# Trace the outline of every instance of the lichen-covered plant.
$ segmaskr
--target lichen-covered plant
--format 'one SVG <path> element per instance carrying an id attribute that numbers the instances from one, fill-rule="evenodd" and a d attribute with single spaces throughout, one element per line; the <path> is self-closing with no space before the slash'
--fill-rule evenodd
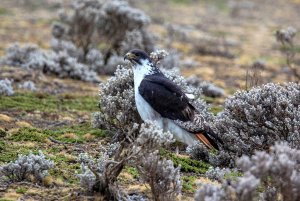
<path id="1" fill-rule="evenodd" d="M 188 84 L 197 88 L 203 89 L 202 90 L 203 95 L 210 97 L 215 97 L 213 98 L 220 97 L 221 97 L 225 95 L 225 93 L 223 89 L 217 86 L 212 83 L 205 81 L 202 80 L 198 77 L 194 75 L 192 75 L 186 79 Z"/>
<path id="2" fill-rule="evenodd" d="M 28 155 L 19 155 L 17 159 L 17 160 L 14 161 L 2 166 L 0 166 L 0 177 L 5 180 L 9 182 L 16 182 L 25 180 L 32 181 L 40 183 L 42 183 L 43 179 L 48 175 L 48 170 L 54 167 L 54 162 L 48 159 L 47 160 L 45 156 L 41 151 L 36 155 L 31 153 Z"/>
<path id="3" fill-rule="evenodd" d="M 295 56 L 297 52 L 296 47 L 295 49 L 294 39 L 296 35 L 297 31 L 294 27 L 288 27 L 284 29 L 277 30 L 275 36 L 277 41 L 281 43 L 282 47 L 281 48 L 282 53 L 285 55 L 286 59 L 286 64 L 288 68 L 289 68 L 293 75 L 296 79 L 298 82 L 300 79 L 300 72 L 298 66 L 296 66 L 295 61 Z"/>
<path id="4" fill-rule="evenodd" d="M 211 163 L 215 165 L 234 165 L 235 158 L 244 154 L 249 155 L 253 154 L 255 150 L 267 150 L 278 141 L 287 141 L 291 147 L 300 148 L 300 85 L 293 83 L 287 83 L 283 85 L 270 83 L 259 87 L 254 88 L 249 91 L 241 91 L 237 92 L 230 98 L 225 101 L 225 107 L 223 112 L 219 113 L 213 122 L 214 128 L 224 143 L 223 149 L 216 154 L 209 154 L 208 158 Z M 200 156 L 206 153 L 203 147 L 193 147 L 191 154 L 195 157 L 198 152 Z"/>
<path id="5" fill-rule="evenodd" d="M 182 188 L 181 184 L 180 175 L 180 167 L 174 168 L 173 162 L 170 160 L 163 159 L 156 153 L 149 156 L 140 158 L 141 162 L 142 162 L 138 169 L 141 174 L 142 179 L 147 182 L 150 186 L 155 201 L 172 201 L 176 200 L 177 195 L 181 193 L 181 188 Z"/>
<path id="6" fill-rule="evenodd" d="M 256 150 L 266 150 L 278 140 L 283 140 L 288 142 L 293 147 L 300 148 L 300 85 L 294 83 L 290 83 L 282 85 L 270 83 L 259 87 L 254 88 L 247 92 L 241 91 L 234 94 L 234 96 L 225 101 L 225 107 L 223 112 L 215 119 L 215 125 L 218 133 L 223 133 L 221 137 L 225 144 L 229 145 L 225 148 L 238 155 L 247 154 L 252 154 Z"/>
<path id="7" fill-rule="evenodd" d="M 177 69 L 181 68 L 180 57 L 179 53 L 173 50 L 168 51 L 162 50 L 156 50 L 150 54 L 150 57 L 157 67 L 167 69 Z"/>
<path id="8" fill-rule="evenodd" d="M 237 163 L 238 166 L 242 171 L 244 175 L 235 181 L 225 180 L 224 179 L 221 186 L 214 186 L 210 184 L 202 184 L 195 196 L 195 200 L 198 201 L 210 200 L 215 201 L 253 201 L 257 200 L 268 201 L 278 201 L 282 200 L 289 201 L 296 201 L 300 199 L 300 170 L 300 150 L 290 148 L 285 142 L 271 147 L 270 154 L 264 151 L 260 152 L 256 152 L 252 157 L 244 156 L 239 159 Z"/>
<path id="9" fill-rule="evenodd" d="M 37 89 L 34 83 L 35 82 L 30 81 L 26 81 L 18 85 L 18 88 L 32 91 L 36 91 Z"/>
<path id="10" fill-rule="evenodd" d="M 151 34 L 145 30 L 150 22 L 150 18 L 141 10 L 131 7 L 127 1 L 121 0 L 77 0 L 72 3 L 71 8 L 67 11 L 60 12 L 59 21 L 53 24 L 52 33 L 54 37 L 52 43 L 52 48 L 56 51 L 67 51 L 71 56 L 76 58 L 81 63 L 92 65 L 94 70 L 101 73 L 113 73 L 117 65 L 109 65 L 110 68 L 107 68 L 106 64 L 116 63 L 116 61 L 110 61 L 112 60 L 116 60 L 116 56 L 121 57 L 128 51 L 134 48 L 143 49 L 147 51 L 153 51 L 153 40 Z M 121 59 L 117 59 L 118 63 L 116 64 L 122 64 Z M 98 60 L 90 59 L 91 55 Z M 97 48 L 101 45 L 101 50 Z"/>
<path id="11" fill-rule="evenodd" d="M 12 81 L 11 81 L 7 79 L 3 79 L 5 80 L 0 80 L 0 95 L 6 95 L 10 96 L 14 94 L 14 91 L 12 85 Z"/>
<path id="12" fill-rule="evenodd" d="M 22 48 L 19 44 L 15 44 L 7 49 L 6 54 L 2 59 L 2 63 L 6 65 L 14 66 L 24 68 L 40 70 L 45 73 L 53 74 L 58 76 L 62 78 L 70 78 L 77 79 L 85 81 L 94 82 L 98 82 L 99 79 L 96 73 L 88 68 L 86 65 L 79 63 L 76 58 L 70 56 L 64 51 L 56 52 L 49 50 L 50 51 L 43 50 L 39 48 L 35 45 L 28 44 L 23 47 Z"/>
<path id="13" fill-rule="evenodd" d="M 104 195 L 108 199 L 115 199 L 122 200 L 126 195 L 117 188 L 117 178 L 124 166 L 129 165 L 137 168 L 142 176 L 143 180 L 149 184 L 151 188 L 154 200 L 175 200 L 177 195 L 181 193 L 181 185 L 179 168 L 175 169 L 172 162 L 168 160 L 161 160 L 161 158 L 158 154 L 158 149 L 173 142 L 173 136 L 169 133 L 165 133 L 152 123 L 147 122 L 140 125 L 140 126 L 136 123 L 132 129 L 133 133 L 127 133 L 126 138 L 119 142 L 112 144 L 101 153 L 99 158 L 96 160 L 85 154 L 82 154 L 80 158 L 82 166 L 82 174 L 77 175 L 80 177 L 81 186 L 90 191 L 94 191 L 99 192 Z"/>

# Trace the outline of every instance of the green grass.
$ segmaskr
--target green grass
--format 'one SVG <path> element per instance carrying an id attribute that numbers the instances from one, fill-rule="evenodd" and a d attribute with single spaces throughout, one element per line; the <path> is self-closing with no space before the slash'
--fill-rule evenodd
<path id="1" fill-rule="evenodd" d="M 10 9 L 9 11 L 7 8 L 0 7 L 0 16 L 3 15 L 7 15 L 12 13 Z"/>
<path id="2" fill-rule="evenodd" d="M 136 168 L 126 166 L 125 168 L 125 172 L 126 171 L 133 176 L 134 180 L 135 179 L 139 178 L 140 174 L 138 172 Z"/>
<path id="3" fill-rule="evenodd" d="M 56 155 L 49 158 L 55 162 L 55 166 L 53 169 L 49 170 L 49 174 L 54 177 L 57 178 L 61 179 L 63 181 L 67 183 L 65 184 L 71 184 L 78 183 L 79 179 L 78 181 L 77 173 L 80 172 L 80 163 L 77 161 L 64 156 L 61 154 L 54 154 Z"/>
<path id="4" fill-rule="evenodd" d="M 280 46 L 280 51 L 285 52 L 289 52 L 300 53 L 300 46 L 293 46 L 295 47 L 287 46 Z"/>
<path id="5" fill-rule="evenodd" d="M 228 5 L 228 1 L 226 0 L 205 0 L 206 3 L 216 8 L 220 11 L 222 11 L 226 13 L 230 11 Z"/>
<path id="6" fill-rule="evenodd" d="M 99 129 L 93 129 L 89 123 L 83 123 L 83 124 L 61 127 L 62 128 L 48 129 L 44 130 L 35 128 L 27 128 L 25 127 L 21 128 L 16 132 L 11 135 L 8 139 L 16 142 L 23 141 L 41 142 L 45 142 L 46 138 L 51 137 L 55 139 L 64 142 L 75 143 L 83 143 L 85 140 L 84 135 L 89 133 L 90 134 L 95 136 L 96 137 L 102 138 L 106 136 L 105 132 Z M 70 133 L 73 135 L 70 137 L 63 134 L 68 134 L 66 133 Z"/>
<path id="7" fill-rule="evenodd" d="M 202 161 L 199 161 L 188 158 L 182 157 L 177 156 L 171 152 L 166 150 L 161 150 L 160 152 L 162 156 L 163 156 L 173 161 L 173 162 L 176 167 L 180 165 L 181 169 L 180 168 L 181 172 L 193 173 L 202 174 L 206 173 L 210 166 L 209 164 Z"/>
<path id="8" fill-rule="evenodd" d="M 223 106 L 217 105 L 213 106 L 210 107 L 210 112 L 211 112 L 215 115 L 216 115 L 222 111 L 223 111 Z"/>
<path id="9" fill-rule="evenodd" d="M 224 175 L 224 180 L 228 180 L 226 179 L 236 181 L 237 179 L 238 178 L 243 176 L 244 175 L 240 172 L 231 172 Z"/>
<path id="10" fill-rule="evenodd" d="M 64 127 L 48 130 L 44 130 L 43 132 L 47 135 L 52 137 L 60 141 L 65 142 L 74 142 L 81 143 L 85 141 L 84 136 L 84 135 L 89 133 L 89 134 L 102 138 L 106 136 L 106 134 L 103 130 L 92 128 L 90 124 L 88 123 L 83 123 L 85 124 L 81 124 L 72 126 Z M 66 134 L 67 133 L 72 133 L 76 135 L 77 137 L 76 139 L 72 138 L 68 138 L 62 135 Z"/>
<path id="11" fill-rule="evenodd" d="M 38 149 L 36 148 L 30 148 L 20 145 L 14 145 L 10 143 L 5 143 L 5 146 L 3 150 L 0 150 L 0 164 L 10 162 L 16 160 L 19 154 L 21 154 L 26 155 L 30 153 L 30 152 L 34 153 L 38 153 Z"/>
<path id="12" fill-rule="evenodd" d="M 0 130 L 0 137 L 5 137 L 6 135 L 6 131 L 1 129 Z"/>
<path id="13" fill-rule="evenodd" d="M 51 136 L 53 138 L 59 141 L 64 142 L 81 143 L 85 142 L 84 135 L 88 133 L 97 137 L 101 138 L 106 136 L 105 132 L 99 129 L 93 129 L 89 123 L 79 124 L 80 125 L 69 126 L 58 128 L 51 130 L 46 130 L 34 128 L 21 128 L 17 131 L 5 139 L 8 141 L 0 140 L 0 163 L 10 162 L 17 158 L 18 154 L 22 154 L 26 155 L 31 151 L 36 154 L 38 151 L 45 142 L 46 139 Z M 24 141 L 28 141 L 37 143 L 34 148 L 30 147 L 22 146 L 22 144 L 17 145 L 10 142 L 18 142 L 22 143 Z M 45 151 L 49 153 L 56 154 L 62 151 L 58 148 L 54 146 Z M 52 159 L 58 163 L 63 162 L 70 162 L 68 158 L 63 158 L 62 156 L 59 156 Z M 64 137 L 64 133 L 73 133 L 76 137 L 76 139 Z"/>
<path id="14" fill-rule="evenodd" d="M 182 187 L 183 191 L 187 193 L 191 193 L 191 194 L 195 193 L 196 189 L 196 187 L 197 187 L 195 183 L 196 179 L 196 177 L 192 176 L 182 176 L 181 178 L 183 182 Z"/>
<path id="15" fill-rule="evenodd" d="M 192 2 L 192 0 L 171 0 L 171 2 L 179 4 L 188 4 Z"/>
<path id="16" fill-rule="evenodd" d="M 6 145 L 4 141 L 0 140 L 0 152 L 6 149 L 5 148 Z"/>
<path id="17" fill-rule="evenodd" d="M 212 97 L 206 96 L 201 96 L 201 97 L 204 101 L 208 103 L 212 103 L 216 102 L 216 99 Z"/>
<path id="18" fill-rule="evenodd" d="M 41 130 L 34 128 L 30 128 L 24 127 L 22 128 L 21 128 L 16 132 L 11 135 L 8 139 L 10 140 L 17 141 L 25 141 L 40 142 L 44 142 L 46 138 L 46 136 Z"/>
<path id="19" fill-rule="evenodd" d="M 59 95 L 51 95 L 43 93 L 17 93 L 12 96 L 0 96 L 0 109 L 14 109 L 24 111 L 32 111 L 55 112 L 65 112 L 80 111 L 91 112 L 97 110 L 97 97 L 85 96 L 73 96 L 69 94 Z"/>
<path id="20" fill-rule="evenodd" d="M 16 193 L 21 194 L 25 194 L 28 190 L 28 188 L 24 187 L 20 187 L 16 189 Z"/>

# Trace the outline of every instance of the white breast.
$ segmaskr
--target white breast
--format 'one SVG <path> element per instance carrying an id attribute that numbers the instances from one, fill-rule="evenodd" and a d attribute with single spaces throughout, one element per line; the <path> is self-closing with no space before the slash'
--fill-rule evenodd
<path id="1" fill-rule="evenodd" d="M 140 95 L 138 87 L 140 86 L 140 84 L 144 78 L 151 70 L 151 66 L 147 65 L 149 64 L 145 62 L 141 65 L 138 65 L 134 66 L 133 70 L 134 74 L 134 80 L 135 100 L 137 108 L 137 109 L 141 117 L 144 121 L 148 120 L 155 121 L 159 121 L 161 118 L 160 114 L 155 111 L 144 98 Z"/>

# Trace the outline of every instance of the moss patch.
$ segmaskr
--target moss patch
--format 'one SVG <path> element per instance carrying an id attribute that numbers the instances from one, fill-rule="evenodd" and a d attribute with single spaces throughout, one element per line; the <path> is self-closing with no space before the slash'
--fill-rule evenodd
<path id="1" fill-rule="evenodd" d="M 34 153 L 38 153 L 38 149 L 34 148 L 35 149 L 30 148 L 20 145 L 15 145 L 11 143 L 5 143 L 5 146 L 3 150 L 0 150 L 0 164 L 3 163 L 5 163 L 13 161 L 16 159 L 17 159 L 18 155 L 21 154 L 26 155 L 30 153 L 30 152 Z"/>
<path id="2" fill-rule="evenodd" d="M 203 174 L 209 169 L 210 165 L 207 163 L 200 161 L 194 160 L 189 158 L 178 156 L 170 152 L 165 150 L 161 150 L 160 152 L 162 156 L 164 156 L 169 159 L 172 160 L 175 166 L 181 166 L 181 172 Z"/>
<path id="3" fill-rule="evenodd" d="M 7 8 L 0 7 L 0 16 L 3 15 L 7 15 L 12 13 L 10 9 L 9 11 Z"/>
<path id="4" fill-rule="evenodd" d="M 181 178 L 183 182 L 182 187 L 183 191 L 187 193 L 195 193 L 196 190 L 195 190 L 197 186 L 196 185 L 195 180 L 196 182 L 196 177 L 192 176 L 182 176 Z"/>
<path id="5" fill-rule="evenodd" d="M 16 189 L 16 193 L 21 194 L 25 194 L 28 190 L 28 188 L 24 187 L 20 187 Z"/>
<path id="6" fill-rule="evenodd" d="M 5 149 L 5 145 L 6 146 L 4 141 L 0 140 L 0 152 Z"/>
<path id="7" fill-rule="evenodd" d="M 87 140 L 85 136 L 86 134 L 90 134 L 96 137 L 104 138 L 106 135 L 104 131 L 99 129 L 95 129 L 91 127 L 90 123 L 85 123 L 83 124 L 82 124 L 66 127 L 59 128 L 54 130 L 55 129 L 48 130 L 44 130 L 44 133 L 51 137 L 64 142 L 76 142 L 81 143 Z"/>
<path id="8" fill-rule="evenodd" d="M 217 106 L 211 106 L 210 108 L 210 112 L 211 112 L 215 115 L 216 115 L 222 111 L 223 111 L 223 106 L 219 106 L 221 105 Z"/>
<path id="9" fill-rule="evenodd" d="M 130 167 L 125 167 L 125 171 L 129 173 L 129 174 L 133 176 L 134 179 L 138 179 L 140 175 L 137 170 L 136 168 Z"/>
<path id="10" fill-rule="evenodd" d="M 4 110 L 10 109 L 14 109 L 24 111 L 33 111 L 54 112 L 58 112 L 79 111 L 84 111 L 89 112 L 97 110 L 97 97 L 89 96 L 76 96 L 68 94 L 58 95 L 51 95 L 43 93 L 17 93 L 12 96 L 0 96 L 0 109 Z"/>
<path id="11" fill-rule="evenodd" d="M 44 142 L 46 138 L 46 137 L 42 132 L 41 130 L 34 128 L 22 127 L 24 128 L 21 128 L 16 132 L 12 134 L 9 138 L 9 140 L 18 141 L 25 141 L 40 142 Z"/>

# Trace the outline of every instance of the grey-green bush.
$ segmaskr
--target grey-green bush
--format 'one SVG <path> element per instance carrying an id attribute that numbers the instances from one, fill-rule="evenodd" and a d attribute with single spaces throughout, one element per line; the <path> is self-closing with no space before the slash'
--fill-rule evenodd
<path id="1" fill-rule="evenodd" d="M 279 143 L 281 144 L 276 144 L 270 148 L 270 153 L 263 151 L 256 152 L 253 156 L 242 156 L 237 162 L 237 166 L 242 170 L 243 176 L 237 179 L 236 181 L 227 179 L 228 180 L 223 179 L 221 186 L 215 186 L 211 184 L 202 184 L 195 195 L 195 201 L 202 201 L 208 200 L 215 201 L 254 201 L 258 200 L 265 201 L 296 201 L 300 199 L 300 157 L 300 150 L 291 148 L 285 143 Z"/>

